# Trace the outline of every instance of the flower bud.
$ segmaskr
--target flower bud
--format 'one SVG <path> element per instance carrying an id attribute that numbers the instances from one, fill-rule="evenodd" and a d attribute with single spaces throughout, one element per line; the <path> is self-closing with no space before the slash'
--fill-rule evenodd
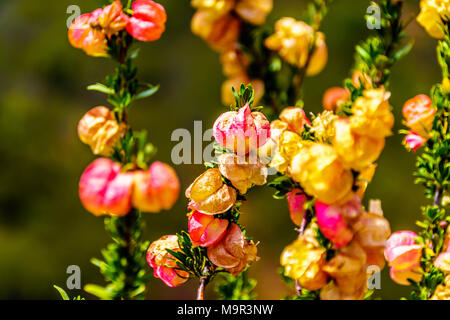
<path id="1" fill-rule="evenodd" d="M 251 79 L 244 73 L 240 73 L 233 76 L 227 80 L 222 84 L 221 91 L 222 103 L 226 106 L 235 105 L 235 98 L 231 88 L 234 88 L 238 91 L 241 85 L 242 84 L 247 85 L 251 85 L 254 90 L 254 104 L 257 105 L 264 95 L 265 90 L 264 83 L 261 79 Z"/>
<path id="2" fill-rule="evenodd" d="M 353 183 L 353 177 L 351 171 L 344 168 L 342 164 L 339 162 L 337 154 L 333 148 L 329 145 L 320 143 L 312 143 L 302 147 L 300 152 L 293 157 L 290 166 L 290 175 L 294 181 L 300 183 L 306 193 L 315 197 L 327 204 L 335 203 L 343 200 L 350 196 Z"/>
<path id="3" fill-rule="evenodd" d="M 78 125 L 78 136 L 83 143 L 88 144 L 95 155 L 110 156 L 114 147 L 119 141 L 121 136 L 127 129 L 126 125 L 118 123 L 115 118 L 114 113 L 104 106 L 98 106 L 87 112 L 80 121 Z"/>
<path id="4" fill-rule="evenodd" d="M 140 170 L 134 173 L 134 186 L 133 190 L 132 203 L 135 208 L 144 212 L 149 212 L 156 213 L 162 210 L 169 210 L 175 203 L 178 197 L 180 186 L 178 178 L 173 168 L 166 164 L 159 162 L 154 162 L 147 171 Z"/>
<path id="5" fill-rule="evenodd" d="M 328 238 L 337 248 L 344 246 L 352 240 L 353 236 L 353 232 L 348 225 L 348 224 L 341 212 L 341 208 L 336 205 L 328 205 L 317 200 L 315 205 L 317 222 L 320 229 L 326 238 Z"/>
<path id="6" fill-rule="evenodd" d="M 305 194 L 299 189 L 294 189 L 288 193 L 287 194 L 287 198 L 289 210 L 290 217 L 293 223 L 298 226 L 301 226 L 306 210 L 304 206 L 308 200 Z"/>
<path id="7" fill-rule="evenodd" d="M 212 263 L 219 267 L 223 268 L 230 272 L 233 275 L 237 275 L 243 271 L 247 266 L 250 263 L 257 260 L 257 249 L 253 241 L 247 242 L 241 230 L 237 224 L 233 223 L 229 226 L 227 233 L 221 241 L 214 246 L 209 247 L 207 250 L 207 254 Z"/>
<path id="8" fill-rule="evenodd" d="M 229 221 L 225 219 L 217 219 L 210 215 L 203 214 L 195 210 L 189 218 L 188 226 L 189 234 L 192 242 L 194 246 L 209 247 L 214 245 L 218 243 L 225 235 L 228 227 Z"/>
<path id="9" fill-rule="evenodd" d="M 100 29 L 93 28 L 90 24 L 95 24 L 99 22 L 97 22 L 98 16 L 102 9 L 98 9 L 92 13 L 84 14 L 75 19 L 71 26 L 69 27 L 68 36 L 69 41 L 73 47 L 84 50 L 86 54 L 96 57 L 103 56 L 107 55 L 107 44 L 105 36 Z"/>
<path id="10" fill-rule="evenodd" d="M 369 75 L 358 70 L 357 70 L 353 73 L 352 78 L 352 83 L 355 88 L 361 88 L 361 84 L 362 85 L 364 89 L 368 90 L 373 88 L 373 85 L 371 77 Z"/>
<path id="11" fill-rule="evenodd" d="M 403 107 L 402 112 L 406 122 L 406 126 L 419 135 L 423 137 L 427 137 L 432 127 L 436 111 L 436 109 L 432 106 L 432 102 L 430 98 L 426 95 L 422 94 L 415 97 L 406 101 Z"/>
<path id="12" fill-rule="evenodd" d="M 353 114 L 350 118 L 350 122 L 352 129 L 352 131 L 363 136 L 368 136 L 374 138 L 382 138 L 390 135 L 394 122 L 394 117 L 390 109 L 389 101 L 390 93 L 386 92 L 384 88 L 365 90 L 362 97 L 357 98 L 352 108 Z"/>
<path id="13" fill-rule="evenodd" d="M 136 39 L 140 41 L 157 41 L 165 30 L 165 25 L 167 17 L 164 7 L 157 3 L 150 0 L 135 0 L 132 5 L 133 14 L 128 23 L 127 28 L 128 33 Z"/>
<path id="14" fill-rule="evenodd" d="M 112 4 L 105 7 L 99 17 L 98 22 L 103 31 L 109 39 L 113 35 L 126 28 L 129 21 L 128 16 L 122 12 L 122 4 L 119 0 L 115 0 Z"/>
<path id="15" fill-rule="evenodd" d="M 334 135 L 332 139 L 332 143 L 339 156 L 342 163 L 346 168 L 350 168 L 356 171 L 360 171 L 368 166 L 377 160 L 383 149 L 385 144 L 385 138 L 375 138 L 368 136 L 358 134 L 354 132 L 351 127 L 351 122 L 348 118 L 342 117 L 333 121 L 334 131 Z"/>
<path id="16" fill-rule="evenodd" d="M 154 276 L 161 279 L 168 287 L 176 287 L 181 285 L 187 281 L 190 274 L 181 270 L 177 270 L 176 262 L 172 259 L 175 258 L 166 250 L 168 249 L 176 252 L 180 251 L 177 235 L 166 235 L 155 241 L 151 244 L 147 252 L 147 262 L 154 270 Z"/>
<path id="17" fill-rule="evenodd" d="M 252 112 L 248 103 L 246 105 L 237 111 L 230 111 L 222 114 L 216 121 L 213 128 L 213 133 L 216 140 L 220 145 L 232 150 L 240 156 L 247 154 L 250 150 L 254 150 L 266 143 L 270 137 L 270 124 L 265 116 L 259 112 Z"/>
<path id="18" fill-rule="evenodd" d="M 226 14 L 218 17 L 212 12 L 208 10 L 198 10 L 194 15 L 191 22 L 191 32 L 204 40 L 215 50 L 221 52 L 227 50 L 233 49 L 238 39 L 241 23 L 239 19 L 230 14 Z"/>
<path id="19" fill-rule="evenodd" d="M 308 290 L 318 290 L 326 284 L 328 276 L 322 269 L 325 264 L 325 259 L 326 251 L 318 242 L 315 237 L 314 231 L 312 228 L 308 228 L 304 234 L 300 235 L 298 239 L 284 249 L 281 255 L 280 262 L 284 269 L 284 274 L 289 277 L 298 281 L 302 287 Z"/>
<path id="20" fill-rule="evenodd" d="M 333 111 L 337 109 L 337 108 L 340 103 L 344 103 L 349 97 L 349 93 L 346 89 L 338 87 L 333 87 L 329 89 L 324 93 L 322 104 L 324 109 L 327 110 Z"/>
<path id="21" fill-rule="evenodd" d="M 79 194 L 82 204 L 88 211 L 97 216 L 103 215 L 122 216 L 126 215 L 131 210 L 131 196 L 133 184 L 133 173 L 122 173 L 120 165 L 106 158 L 99 158 L 90 164 L 81 176 L 79 184 Z"/>
<path id="22" fill-rule="evenodd" d="M 266 17 L 272 10 L 273 6 L 273 0 L 240 0 L 237 4 L 235 10 L 240 17 L 244 20 L 254 25 L 261 25 L 265 23 Z"/>
<path id="23" fill-rule="evenodd" d="M 237 194 L 235 189 L 223 183 L 222 177 L 219 169 L 213 168 L 206 171 L 195 180 L 186 191 L 186 197 L 190 198 L 189 208 L 200 212 L 206 214 L 214 215 L 223 213 L 229 210 L 233 206 L 236 201 Z"/>
<path id="24" fill-rule="evenodd" d="M 417 134 L 413 131 L 409 131 L 409 134 L 407 135 L 406 136 L 403 143 L 409 150 L 415 151 L 424 145 L 427 141 L 427 139 Z"/>
<path id="25" fill-rule="evenodd" d="M 292 131 L 297 133 L 300 134 L 302 133 L 304 129 L 304 125 L 311 125 L 311 124 L 305 113 L 303 109 L 298 107 L 288 107 L 283 109 L 279 116 L 279 119 L 284 122 L 288 124 L 288 128 Z"/>
<path id="26" fill-rule="evenodd" d="M 222 175 L 229 180 L 232 184 L 241 194 L 245 194 L 249 188 L 255 185 L 263 185 L 266 183 L 267 173 L 267 167 L 256 159 L 252 159 L 246 160 L 242 157 L 238 157 L 235 153 L 225 153 L 218 157 L 218 167 Z M 256 162 L 253 165 L 252 161 Z"/>

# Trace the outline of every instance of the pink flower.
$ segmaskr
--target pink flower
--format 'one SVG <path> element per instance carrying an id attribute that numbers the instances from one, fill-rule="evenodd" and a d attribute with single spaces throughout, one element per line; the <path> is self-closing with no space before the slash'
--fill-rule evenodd
<path id="1" fill-rule="evenodd" d="M 133 16 L 129 20 L 127 27 L 128 33 L 138 40 L 141 41 L 157 41 L 165 30 L 165 24 L 167 17 L 164 7 L 159 4 L 149 0 L 137 0 L 132 3 Z"/>
<path id="2" fill-rule="evenodd" d="M 216 244 L 223 238 L 226 233 L 228 227 L 229 221 L 224 219 L 218 219 L 211 215 L 203 214 L 195 210 L 189 218 L 188 226 L 189 234 L 191 239 L 194 246 L 208 247 Z"/>
<path id="3" fill-rule="evenodd" d="M 188 280 L 189 274 L 184 271 L 176 269 L 177 265 L 172 256 L 166 249 L 169 249 L 175 252 L 180 251 L 177 235 L 166 235 L 155 241 L 151 244 L 147 252 L 147 262 L 154 270 L 154 276 L 161 279 L 168 287 L 176 287 L 181 285 Z"/>
<path id="4" fill-rule="evenodd" d="M 408 280 L 409 279 L 416 281 L 420 281 L 422 275 L 421 273 L 420 262 L 422 254 L 423 245 L 415 242 L 418 237 L 413 231 L 400 231 L 392 234 L 390 238 L 387 241 L 384 253 L 386 259 L 391 269 L 391 278 L 396 282 L 400 284 L 406 285 L 410 284 Z"/>
<path id="5" fill-rule="evenodd" d="M 248 103 L 246 105 L 237 111 L 230 111 L 222 114 L 216 121 L 213 128 L 214 137 L 219 144 L 229 149 L 242 156 L 246 154 L 251 150 L 257 149 L 265 144 L 270 137 L 270 124 L 266 117 L 261 112 L 252 112 Z"/>
<path id="6" fill-rule="evenodd" d="M 131 195 L 133 183 L 133 173 L 123 173 L 119 164 L 112 161 L 106 158 L 99 158 L 90 164 L 81 176 L 79 184 L 79 194 L 82 204 L 88 211 L 97 216 L 106 215 L 122 216 L 127 214 L 131 208 Z"/>
<path id="7" fill-rule="evenodd" d="M 75 19 L 71 26 L 69 28 L 68 35 L 69 41 L 73 47 L 84 50 L 86 54 L 96 57 L 99 56 L 103 56 L 107 54 L 107 47 L 106 38 L 101 29 L 92 28 L 92 24 L 98 24 L 98 19 L 103 9 L 98 9 L 91 13 L 84 14 Z"/>
<path id="8" fill-rule="evenodd" d="M 293 189 L 292 191 L 287 194 L 287 198 L 288 202 L 290 218 L 295 225 L 300 226 L 302 223 L 305 214 L 305 210 L 304 206 L 307 201 L 307 198 L 305 194 L 299 189 Z"/>
<path id="9" fill-rule="evenodd" d="M 415 151 L 421 147 L 426 143 L 427 139 L 423 137 L 412 131 L 409 131 L 409 133 L 405 138 L 404 142 L 405 144 L 410 150 Z"/>
<path id="10" fill-rule="evenodd" d="M 134 173 L 134 186 L 132 199 L 132 203 L 135 208 L 142 211 L 155 213 L 164 210 L 169 210 L 175 203 L 178 198 L 180 188 L 180 184 L 177 175 L 173 168 L 166 164 L 157 161 L 153 163 L 147 171 L 138 171 Z"/>
<path id="11" fill-rule="evenodd" d="M 328 238 L 337 248 L 342 247 L 349 243 L 352 239 L 354 234 L 347 222 L 346 219 L 355 219 L 361 212 L 361 205 L 360 200 L 356 195 L 354 198 L 343 205 L 329 205 L 317 200 L 315 205 L 317 221 L 320 229 L 326 238 Z"/>

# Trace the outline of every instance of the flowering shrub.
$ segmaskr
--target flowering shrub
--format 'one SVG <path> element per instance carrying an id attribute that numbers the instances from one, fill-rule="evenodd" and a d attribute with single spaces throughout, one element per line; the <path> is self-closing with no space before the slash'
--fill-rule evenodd
<path id="1" fill-rule="evenodd" d="M 102 299 L 130 299 L 141 298 L 145 290 L 148 279 L 145 270 L 145 253 L 149 244 L 141 240 L 142 229 L 141 212 L 157 212 L 170 209 L 178 198 L 180 185 L 175 171 L 169 166 L 160 162 L 150 162 L 155 149 L 147 140 L 146 133 L 132 131 L 127 116 L 133 101 L 151 96 L 157 91 L 158 87 L 139 82 L 136 76 L 137 70 L 132 63 L 138 53 L 129 51 L 134 39 L 141 41 L 153 41 L 159 39 L 164 30 L 166 14 L 162 6 L 150 0 L 137 0 L 128 4 L 132 6 L 124 8 L 119 0 L 109 5 L 78 17 L 70 27 L 68 35 L 70 43 L 76 48 L 84 50 L 88 55 L 96 57 L 108 57 L 118 62 L 116 73 L 106 79 L 106 84 L 97 83 L 87 88 L 108 94 L 108 101 L 113 107 L 98 106 L 92 109 L 83 116 L 78 125 L 78 134 L 81 141 L 89 146 L 94 154 L 104 156 L 90 163 L 82 175 L 79 184 L 79 196 L 85 209 L 96 216 L 104 215 L 106 227 L 114 242 L 101 252 L 105 260 L 92 259 L 93 263 L 98 266 L 108 283 L 106 287 L 87 285 L 84 290 Z M 188 280 L 183 272 L 174 272 L 174 263 L 165 249 L 178 250 L 176 236 L 170 236 L 161 239 L 148 249 L 147 260 L 155 269 L 155 276 L 162 279 L 167 285 L 176 286 Z"/>

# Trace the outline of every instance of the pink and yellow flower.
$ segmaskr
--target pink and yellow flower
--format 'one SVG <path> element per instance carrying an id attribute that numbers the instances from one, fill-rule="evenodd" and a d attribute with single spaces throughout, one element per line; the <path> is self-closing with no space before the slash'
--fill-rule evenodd
<path id="1" fill-rule="evenodd" d="M 219 267 L 223 268 L 230 272 L 231 274 L 236 275 L 242 272 L 248 265 L 250 263 L 257 260 L 257 248 L 253 241 L 248 242 L 244 237 L 243 233 L 237 224 L 233 223 L 229 226 L 227 233 L 220 242 L 215 245 L 208 248 L 207 254 L 212 263 Z"/>
<path id="2" fill-rule="evenodd" d="M 259 112 L 252 112 L 248 103 L 246 105 L 237 111 L 230 111 L 222 114 L 216 121 L 213 128 L 213 133 L 216 140 L 219 144 L 235 152 L 240 156 L 243 156 L 253 150 L 254 150 L 266 143 L 270 137 L 270 124 L 265 116 Z"/>
<path id="3" fill-rule="evenodd" d="M 168 249 L 176 252 L 180 250 L 177 235 L 166 235 L 155 241 L 151 244 L 147 252 L 147 262 L 154 270 L 154 276 L 161 279 L 168 287 L 176 287 L 182 285 L 188 280 L 189 275 L 186 271 L 178 270 L 173 256 L 166 250 Z"/>
<path id="4" fill-rule="evenodd" d="M 129 20 L 127 27 L 128 33 L 136 39 L 140 41 L 157 41 L 165 30 L 165 25 L 167 17 L 164 7 L 156 2 L 149 0 L 137 0 L 132 3 L 133 16 Z"/>
<path id="5" fill-rule="evenodd" d="M 432 105 L 432 100 L 426 95 L 422 94 L 417 96 L 406 101 L 403 107 L 402 112 L 406 122 L 406 126 L 408 127 L 417 134 L 425 138 L 428 137 L 430 131 L 435 117 L 436 109 Z"/>
<path id="6" fill-rule="evenodd" d="M 208 247 L 212 246 L 218 243 L 226 234 L 229 223 L 229 221 L 225 219 L 214 218 L 214 216 L 210 215 L 203 214 L 197 211 L 194 211 L 189 218 L 188 227 L 189 234 L 193 245 L 195 246 Z"/>

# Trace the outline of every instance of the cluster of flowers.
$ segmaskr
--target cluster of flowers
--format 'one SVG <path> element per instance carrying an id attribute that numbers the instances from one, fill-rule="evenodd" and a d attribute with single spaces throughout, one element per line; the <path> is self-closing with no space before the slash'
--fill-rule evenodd
<path id="1" fill-rule="evenodd" d="M 271 123 L 272 134 L 271 141 L 272 147 L 277 149 L 269 165 L 279 172 L 288 176 L 299 186 L 287 194 L 291 218 L 295 224 L 300 226 L 308 209 L 307 203 L 314 199 L 315 219 L 298 239 L 283 252 L 281 262 L 287 275 L 297 280 L 302 287 L 309 290 L 321 290 L 320 295 L 321 299 L 362 299 L 366 290 L 366 267 L 372 265 L 384 268 L 383 252 L 385 243 L 390 234 L 390 227 L 380 208 L 372 206 L 367 213 L 360 202 L 366 188 L 374 173 L 376 161 L 384 146 L 386 136 L 390 135 L 394 120 L 388 100 L 390 94 L 383 88 L 373 88 L 370 82 L 366 82 L 362 96 L 356 99 L 351 107 L 352 115 L 348 117 L 338 116 L 328 109 L 320 114 L 310 123 L 302 109 L 297 107 L 290 107 L 283 110 L 279 118 Z M 327 250 L 319 244 L 315 237 L 317 227 L 332 244 L 335 254 L 331 259 L 327 260 Z M 339 101 L 348 99 L 349 95 L 344 90 L 338 99 L 325 97 L 324 101 L 334 100 L 335 108 Z M 313 135 L 303 140 L 303 132 L 306 128 Z M 361 81 L 355 76 L 354 87 L 361 86 Z M 326 108 L 332 109 L 329 103 Z"/>
<path id="2" fill-rule="evenodd" d="M 217 167 L 208 169 L 196 179 L 186 190 L 186 197 L 190 199 L 188 206 L 189 211 L 188 232 L 193 246 L 207 248 L 207 256 L 214 265 L 236 275 L 246 269 L 247 265 L 257 259 L 257 248 L 253 241 L 247 241 L 239 225 L 225 214 L 234 209 L 238 198 L 246 194 L 248 189 L 254 185 L 262 185 L 266 183 L 267 173 L 267 167 L 252 156 L 258 148 L 266 144 L 270 137 L 270 124 L 262 113 L 251 110 L 248 103 L 237 111 L 230 111 L 223 114 L 216 120 L 213 131 L 216 142 L 228 150 L 217 158 Z M 162 248 L 167 248 L 176 252 L 180 249 L 174 240 L 177 236 L 165 236 L 152 244 L 148 252 L 148 262 L 155 270 L 155 276 L 160 278 L 169 286 L 177 286 L 188 280 L 188 273 L 176 269 L 173 256 L 167 254 Z"/>
<path id="3" fill-rule="evenodd" d="M 270 13 L 273 7 L 273 0 L 192 0 L 191 5 L 197 10 L 192 19 L 191 26 L 192 32 L 203 39 L 215 50 L 219 51 L 222 54 L 220 58 L 223 66 L 223 72 L 228 79 L 224 83 L 222 87 L 222 101 L 224 105 L 231 105 L 234 100 L 231 89 L 233 87 L 238 88 L 243 82 L 245 85 L 251 84 L 255 91 L 255 103 L 258 103 L 264 94 L 264 82 L 260 79 L 250 79 L 247 73 L 247 68 L 250 62 L 248 57 L 239 47 L 238 41 L 243 22 L 255 25 L 260 25 L 264 23 L 268 14 Z"/>
<path id="4" fill-rule="evenodd" d="M 140 41 L 154 41 L 159 39 L 165 29 L 165 23 L 167 18 L 165 9 L 159 4 L 149 0 L 137 0 L 132 3 L 132 8 L 131 17 L 124 12 L 121 2 L 117 0 L 105 7 L 94 10 L 93 12 L 84 14 L 75 19 L 69 30 L 69 40 L 72 46 L 84 50 L 88 55 L 95 56 L 105 56 L 108 52 L 108 40 L 121 31 L 125 30 L 134 38 Z"/>
<path id="5" fill-rule="evenodd" d="M 403 285 L 411 285 L 410 280 L 416 282 L 420 282 L 423 276 L 423 271 L 420 264 L 422 257 L 423 249 L 433 251 L 428 248 L 424 248 L 424 245 L 417 242 L 418 235 L 411 231 L 399 231 L 392 234 L 387 242 L 385 250 L 385 257 L 390 267 L 390 277 L 397 283 Z M 434 260 L 435 267 L 441 270 L 445 276 L 443 284 L 438 285 L 431 300 L 450 300 L 450 227 L 448 227 L 444 241 L 443 250 Z"/>
<path id="6" fill-rule="evenodd" d="M 94 154 L 104 157 L 96 160 L 88 166 L 82 175 L 79 184 L 79 195 L 82 203 L 87 210 L 97 216 L 102 215 L 125 216 L 133 207 L 144 212 L 157 212 L 171 208 L 178 198 L 180 185 L 175 171 L 169 166 L 160 162 L 154 162 L 147 170 L 138 169 L 136 165 L 123 166 L 109 159 L 115 150 L 119 148 L 121 139 L 130 129 L 126 122 L 120 121 L 117 113 L 104 106 L 97 106 L 89 111 L 83 116 L 78 125 L 78 134 L 81 141 L 89 146 Z M 73 46 L 85 50 L 87 54 L 96 56 L 107 52 L 107 45 L 105 37 L 110 38 L 126 28 L 129 33 L 138 39 L 148 41 L 158 39 L 163 31 L 166 15 L 163 6 L 148 0 L 137 0 L 132 4 L 133 15 L 130 19 L 122 10 L 121 1 L 116 1 L 106 7 L 98 9 L 91 13 L 82 15 L 75 20 L 69 30 L 69 39 Z"/>
<path id="7" fill-rule="evenodd" d="M 257 27 L 264 24 L 267 16 L 273 8 L 273 0 L 192 0 L 191 3 L 194 8 L 198 9 L 192 19 L 191 28 L 193 33 L 205 40 L 211 47 L 221 53 L 220 58 L 224 75 L 228 78 L 222 85 L 222 101 L 224 105 L 231 105 L 234 100 L 231 89 L 233 87 L 239 87 L 241 83 L 251 84 L 255 91 L 255 104 L 264 96 L 265 88 L 264 80 L 257 78 L 251 79 L 248 74 L 248 68 L 251 62 L 251 56 L 243 50 L 239 43 L 239 39 L 244 22 Z M 328 58 L 328 53 L 324 34 L 316 31 L 304 22 L 285 17 L 276 22 L 274 34 L 265 39 L 264 44 L 267 49 L 278 53 L 283 60 L 296 67 L 301 68 L 306 67 L 306 75 L 316 75 L 324 68 Z M 310 55 L 310 48 L 314 49 Z"/>

